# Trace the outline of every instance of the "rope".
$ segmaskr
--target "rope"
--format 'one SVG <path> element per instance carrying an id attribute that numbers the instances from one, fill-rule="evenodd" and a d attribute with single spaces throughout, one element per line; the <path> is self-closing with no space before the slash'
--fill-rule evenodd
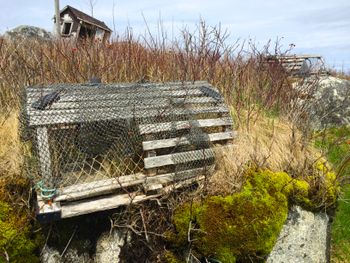
<path id="1" fill-rule="evenodd" d="M 44 187 L 44 185 L 43 181 L 39 181 L 36 185 L 36 187 L 39 191 L 40 189 L 40 194 L 42 198 L 48 200 L 52 200 L 55 195 L 56 195 L 58 189 L 54 188 L 49 189 Z"/>

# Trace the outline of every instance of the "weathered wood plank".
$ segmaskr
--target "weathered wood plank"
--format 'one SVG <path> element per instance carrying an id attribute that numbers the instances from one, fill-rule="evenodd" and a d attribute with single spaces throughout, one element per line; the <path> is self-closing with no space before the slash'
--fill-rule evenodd
<path id="1" fill-rule="evenodd" d="M 31 116 L 29 118 L 29 125 L 31 126 L 48 125 L 61 124 L 82 123 L 86 122 L 107 120 L 120 119 L 138 119 L 142 118 L 159 117 L 176 116 L 204 114 L 215 113 L 229 113 L 228 107 L 224 106 L 216 106 L 214 107 L 200 107 L 192 109 L 179 108 L 175 109 L 170 108 L 168 109 L 158 109 L 127 111 L 121 111 L 120 108 L 101 109 L 91 110 L 73 110 L 61 111 L 60 114 L 56 113 L 47 114 L 47 111 L 41 115 Z"/>
<path id="2" fill-rule="evenodd" d="M 201 119 L 189 121 L 182 121 L 170 122 L 151 124 L 143 124 L 139 125 L 139 128 L 140 134 L 150 134 L 160 132 L 165 132 L 173 130 L 177 130 L 188 129 L 192 127 L 197 127 L 204 128 L 208 127 L 225 126 L 232 126 L 233 121 L 231 117 L 223 117 L 225 118 L 205 119 Z"/>
<path id="3" fill-rule="evenodd" d="M 42 209 L 38 213 L 43 214 L 61 211 L 61 218 L 67 218 L 90 213 L 112 209 L 125 205 L 128 205 L 155 198 L 159 197 L 162 193 L 148 196 L 135 192 L 134 193 L 124 194 L 117 194 L 106 196 L 95 197 L 95 199 L 84 200 L 77 202 L 76 200 L 86 198 L 82 192 L 81 197 L 67 195 L 67 198 L 61 198 L 61 201 L 76 201 L 74 202 L 69 202 L 57 208 L 53 209 L 47 205 L 46 206 L 42 205 Z M 192 182 L 198 178 L 200 179 L 207 172 L 211 172 L 214 167 L 213 165 L 206 167 L 200 168 L 173 173 L 165 174 L 153 177 L 146 177 L 142 182 L 145 187 L 156 185 L 167 185 L 170 183 L 177 183 L 173 186 L 165 187 L 165 190 L 169 191 L 173 188 L 178 188 L 184 186 L 184 183 Z M 100 195 L 98 192 L 94 192 L 88 197 L 91 198 Z M 85 184 L 75 186 L 77 190 L 81 189 Z M 58 199 L 57 198 L 53 204 L 58 204 Z M 131 178 L 128 175 L 128 179 L 124 179 L 125 182 Z M 73 191 L 73 187 L 70 187 L 69 191 Z M 40 204 L 45 204 L 41 201 L 39 201 Z M 121 187 L 119 183 L 117 187 Z M 98 188 L 93 189 L 98 191 Z M 116 189 L 111 189 L 111 192 Z M 90 183 L 92 187 L 92 183 Z"/>
<path id="4" fill-rule="evenodd" d="M 162 107 L 162 108 L 169 107 L 194 104 L 220 104 L 224 101 L 223 98 L 199 97 L 189 97 L 187 98 L 153 98 L 146 100 L 141 101 L 143 102 L 127 99 L 129 100 L 111 100 L 95 101 L 73 102 L 63 102 L 59 101 L 52 104 L 48 109 L 42 110 L 38 110 L 33 108 L 31 104 L 26 106 L 27 112 L 30 115 L 39 115 L 47 111 L 59 110 L 82 109 L 92 109 L 113 108 L 117 108 L 119 107 L 121 111 L 125 108 L 138 109 L 157 108 Z"/>
<path id="5" fill-rule="evenodd" d="M 298 68 L 298 69 L 301 68 L 303 64 L 298 64 L 292 63 L 294 64 L 283 64 L 281 65 L 285 68 L 291 69 Z"/>
<path id="6" fill-rule="evenodd" d="M 170 183 L 175 183 L 197 177 L 200 175 L 204 175 L 207 173 L 211 173 L 213 170 L 215 165 L 210 165 L 206 167 L 204 167 L 177 172 L 175 173 L 169 173 L 155 176 L 151 177 L 147 177 L 144 183 L 145 184 L 149 183 L 150 184 L 159 184 L 166 185 Z"/>
<path id="7" fill-rule="evenodd" d="M 51 166 L 51 160 L 49 143 L 48 138 L 47 127 L 37 127 L 36 132 L 37 149 L 38 149 L 39 160 L 41 175 L 43 182 L 43 186 L 48 189 L 52 189 L 54 187 L 53 182 Z"/>
<path id="8" fill-rule="evenodd" d="M 202 167 L 204 168 L 199 168 L 177 172 L 178 173 L 170 173 L 148 177 L 146 175 L 141 173 L 102 180 L 65 187 L 59 190 L 55 202 L 69 201 L 73 201 L 111 193 L 114 191 L 132 186 L 150 183 L 151 184 L 166 184 L 179 181 L 184 180 L 195 177 L 199 174 L 205 173 L 211 167 Z"/>
<path id="9" fill-rule="evenodd" d="M 149 157 L 144 159 L 144 164 L 146 169 L 165 166 L 170 165 L 181 164 L 193 161 L 209 159 L 214 157 L 214 154 L 212 149 L 201 149 L 203 150 L 199 150 L 177 153 L 171 154 L 158 156 L 154 157 Z"/>
<path id="10" fill-rule="evenodd" d="M 89 86 L 70 84 L 62 84 L 51 86 L 35 87 L 28 87 L 24 89 L 28 98 L 32 97 L 41 96 L 47 93 L 55 92 L 59 92 L 63 94 L 74 94 L 76 95 L 93 94 L 110 93 L 115 94 L 134 93 L 155 92 L 159 91 L 164 92 L 198 89 L 208 89 L 217 91 L 217 89 L 208 83 L 188 85 L 178 85 L 174 86 L 170 85 L 161 85 L 149 83 L 148 86 L 144 86 L 141 84 L 126 86 L 122 86 L 111 84 L 89 85 Z"/>
<path id="11" fill-rule="evenodd" d="M 221 98 L 219 91 L 215 89 L 207 87 L 197 88 L 185 90 L 184 89 L 180 90 L 162 91 L 156 90 L 152 91 L 134 92 L 125 92 L 113 93 L 106 91 L 103 88 L 96 93 L 92 93 L 76 94 L 68 92 L 60 94 L 59 102 L 79 102 L 92 101 L 115 100 L 127 100 L 127 99 L 141 102 L 147 99 L 154 98 L 166 98 L 189 97 L 204 96 L 216 98 Z M 36 94 L 31 97 L 27 97 L 27 104 L 31 104 L 40 99 L 47 94 L 43 93 L 44 94 Z"/>
<path id="12" fill-rule="evenodd" d="M 86 183 L 65 187 L 59 190 L 55 201 L 73 200 L 86 198 L 97 195 L 105 194 L 117 189 L 128 187 L 139 184 L 143 183 L 147 176 L 141 173 L 136 174 L 130 175 L 113 178 L 107 179 Z"/>
<path id="13" fill-rule="evenodd" d="M 182 137 L 181 137 L 166 139 L 161 140 L 145 141 L 142 143 L 144 152 L 145 151 L 154 150 L 159 149 L 173 147 L 191 144 L 191 139 L 190 139 L 186 136 Z M 226 140 L 233 139 L 234 135 L 234 133 L 230 131 L 231 132 L 225 132 L 206 134 L 206 135 L 199 138 L 200 139 L 210 142 L 214 142 Z"/>
<path id="14" fill-rule="evenodd" d="M 283 67 L 288 68 L 299 68 L 304 64 L 300 63 L 302 64 L 288 63 L 289 64 L 285 63 L 287 64 L 282 64 Z"/>
<path id="15" fill-rule="evenodd" d="M 104 196 L 93 199 L 95 200 L 91 200 L 84 202 L 75 202 L 67 204 L 61 207 L 61 218 L 68 218 L 91 213 L 113 209 L 122 206 L 134 204 L 143 201 L 155 198 L 160 196 L 160 194 L 153 195 L 147 196 L 142 194 L 136 193 L 131 193 L 129 194 L 125 194 L 123 195 L 117 194 L 109 196 Z"/>
<path id="16" fill-rule="evenodd" d="M 107 114 L 110 112 L 118 112 L 122 111 L 126 113 L 135 113 L 136 115 L 141 114 L 147 117 L 148 111 L 156 111 L 160 113 L 170 111 L 181 111 L 192 110 L 192 108 L 198 108 L 197 106 L 184 108 L 185 107 L 177 107 L 174 105 L 168 105 L 165 107 L 159 107 L 151 105 L 143 105 L 145 106 L 140 105 L 139 107 L 133 107 L 131 106 L 127 107 L 123 107 L 93 108 L 95 109 L 89 108 L 63 109 L 61 110 L 39 110 L 33 111 L 30 117 L 36 116 L 40 116 L 44 117 L 49 116 L 56 116 L 56 115 L 69 117 L 69 115 L 74 114 L 79 114 L 84 115 L 86 114 L 93 115 L 101 113 L 103 114 Z M 219 103 L 214 107 L 219 107 L 223 108 L 227 106 L 223 103 Z M 213 108 L 213 106 L 205 106 L 201 105 L 200 107 L 203 109 L 208 108 Z"/>
<path id="17" fill-rule="evenodd" d="M 54 217 L 56 220 L 60 218 L 61 208 L 60 203 L 58 202 L 51 202 L 49 203 L 41 199 L 40 201 L 38 198 L 36 205 L 36 214 L 37 218 L 39 221 L 42 220 L 47 221 L 47 219 L 49 216 L 52 221 Z M 38 192 L 37 194 L 39 196 L 40 196 Z"/>
<path id="18" fill-rule="evenodd" d="M 69 92 L 75 92 L 79 93 L 90 92 L 94 92 L 102 89 L 107 90 L 110 92 L 121 92 L 130 91 L 137 92 L 150 91 L 153 89 L 165 91 L 169 90 L 188 89 L 196 88 L 204 86 L 207 87 L 214 87 L 206 81 L 197 81 L 195 82 L 188 82 L 180 83 L 182 82 L 154 83 L 133 83 L 103 84 L 55 84 L 43 86 L 30 86 L 25 89 L 28 96 L 32 96 L 34 94 L 42 94 L 47 92 L 51 92 L 55 91 L 62 90 Z"/>

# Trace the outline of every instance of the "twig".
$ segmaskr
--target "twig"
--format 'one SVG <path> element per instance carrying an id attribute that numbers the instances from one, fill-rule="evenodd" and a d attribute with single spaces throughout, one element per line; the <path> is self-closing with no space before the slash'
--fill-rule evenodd
<path id="1" fill-rule="evenodd" d="M 43 252 L 47 245 L 48 240 L 50 236 L 52 229 L 52 224 L 50 224 L 50 227 L 46 238 L 45 243 L 42 249 L 40 254 L 42 255 Z"/>
<path id="2" fill-rule="evenodd" d="M 149 238 L 147 232 L 147 230 L 145 222 L 143 213 L 143 209 L 141 208 L 140 207 L 140 212 L 142 220 L 142 222 L 144 229 L 145 238 L 147 242 L 149 242 Z"/>
<path id="3" fill-rule="evenodd" d="M 4 250 L 4 253 L 3 251 L 5 259 L 7 263 L 11 262 L 10 261 L 9 255 L 8 254 L 6 250 Z"/>
<path id="4" fill-rule="evenodd" d="M 60 254 L 61 259 L 63 257 L 71 242 L 76 232 L 78 227 L 76 226 L 68 242 L 61 255 Z"/>

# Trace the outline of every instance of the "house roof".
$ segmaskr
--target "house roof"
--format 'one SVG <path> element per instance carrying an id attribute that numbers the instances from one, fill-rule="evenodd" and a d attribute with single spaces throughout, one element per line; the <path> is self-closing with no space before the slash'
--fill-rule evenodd
<path id="1" fill-rule="evenodd" d="M 71 6 L 67 5 L 67 6 L 63 8 L 60 12 L 61 13 L 69 9 L 76 18 L 77 19 L 96 26 L 101 28 L 110 32 L 112 32 L 112 31 L 104 22 L 97 19 L 75 8 Z"/>

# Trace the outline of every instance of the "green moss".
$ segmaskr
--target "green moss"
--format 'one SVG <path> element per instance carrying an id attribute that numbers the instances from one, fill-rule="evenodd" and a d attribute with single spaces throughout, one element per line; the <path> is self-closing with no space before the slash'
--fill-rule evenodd
<path id="1" fill-rule="evenodd" d="M 340 187 L 337 178 L 336 174 L 332 171 L 330 165 L 324 160 L 319 160 L 315 165 L 313 170 L 313 174 L 306 179 L 310 185 L 309 197 L 310 201 L 310 205 L 309 209 L 316 210 L 322 208 L 326 208 L 333 207 L 337 200 L 338 196 L 340 192 Z"/>
<path id="2" fill-rule="evenodd" d="M 310 209 L 318 208 L 334 204 L 338 194 L 335 174 L 331 171 L 325 162 L 315 164 L 313 175 L 307 180 L 303 180 L 292 178 L 285 172 L 273 172 L 269 170 L 255 169 L 248 170 L 246 174 L 246 181 L 241 191 L 227 196 L 209 196 L 201 203 L 186 204 L 176 210 L 173 219 L 176 230 L 169 239 L 176 247 L 188 247 L 190 238 L 195 252 L 200 257 L 215 259 L 224 262 L 244 261 L 252 258 L 261 259 L 270 252 L 287 217 L 289 203 L 296 203 Z M 319 191 L 315 193 L 316 186 Z"/>
<path id="3" fill-rule="evenodd" d="M 176 227 L 177 227 L 177 231 L 176 236 L 173 232 L 168 233 L 168 239 L 172 241 L 172 243 L 176 245 L 177 246 L 181 246 L 187 243 L 188 241 L 188 232 L 189 226 L 191 223 L 191 227 L 195 227 L 197 224 L 198 218 L 201 213 L 203 210 L 203 206 L 201 206 L 197 203 L 192 203 L 190 204 L 186 204 L 180 207 L 176 210 L 174 215 L 173 218 L 173 222 Z"/>
<path id="4" fill-rule="evenodd" d="M 270 252 L 274 244 L 282 226 L 287 217 L 288 209 L 288 194 L 291 190 L 290 177 L 285 173 L 273 173 L 268 170 L 258 170 L 249 172 L 247 181 L 241 192 L 227 197 L 221 197 L 217 196 L 208 198 L 206 207 L 202 217 L 200 224 L 206 234 L 203 240 L 201 249 L 204 255 L 227 261 L 227 254 L 231 253 L 232 258 L 244 258 L 248 256 L 261 255 L 265 255 Z"/>
<path id="5" fill-rule="evenodd" d="M 10 207 L 7 203 L 0 201 L 0 249 L 1 253 L 6 252 L 10 258 L 10 262 L 39 262 L 38 257 L 34 253 L 36 246 L 36 241 L 30 238 L 34 238 L 30 236 L 30 230 L 25 217 L 17 215 Z"/>
<path id="6" fill-rule="evenodd" d="M 176 235 L 177 245 L 182 244 L 184 247 L 188 241 L 188 231 L 191 221 L 191 227 L 197 229 L 190 232 L 190 239 L 195 240 L 193 244 L 197 252 L 201 255 L 207 258 L 213 258 L 223 262 L 236 262 L 236 260 L 243 260 L 249 257 L 264 256 L 270 252 L 287 217 L 288 211 L 288 203 L 289 195 L 294 192 L 298 192 L 299 196 L 307 195 L 307 185 L 300 182 L 292 183 L 295 181 L 287 174 L 282 172 L 276 173 L 266 170 L 252 170 L 247 173 L 247 180 L 241 192 L 226 196 L 212 196 L 207 198 L 201 206 L 197 202 L 191 206 L 187 204 L 180 208 L 176 211 L 173 220 L 176 230 Z"/>
<path id="7" fill-rule="evenodd" d="M 290 196 L 291 199 L 293 203 L 303 206 L 305 208 L 313 207 L 314 206 L 308 196 L 309 196 L 310 190 L 310 185 L 308 182 L 301 180 L 295 179 L 292 181 L 293 185 L 293 190 L 291 195 Z"/>
<path id="8" fill-rule="evenodd" d="M 166 251 L 163 255 L 162 260 L 163 262 L 168 263 L 181 263 L 184 261 L 180 261 L 172 252 L 168 251 Z"/>

